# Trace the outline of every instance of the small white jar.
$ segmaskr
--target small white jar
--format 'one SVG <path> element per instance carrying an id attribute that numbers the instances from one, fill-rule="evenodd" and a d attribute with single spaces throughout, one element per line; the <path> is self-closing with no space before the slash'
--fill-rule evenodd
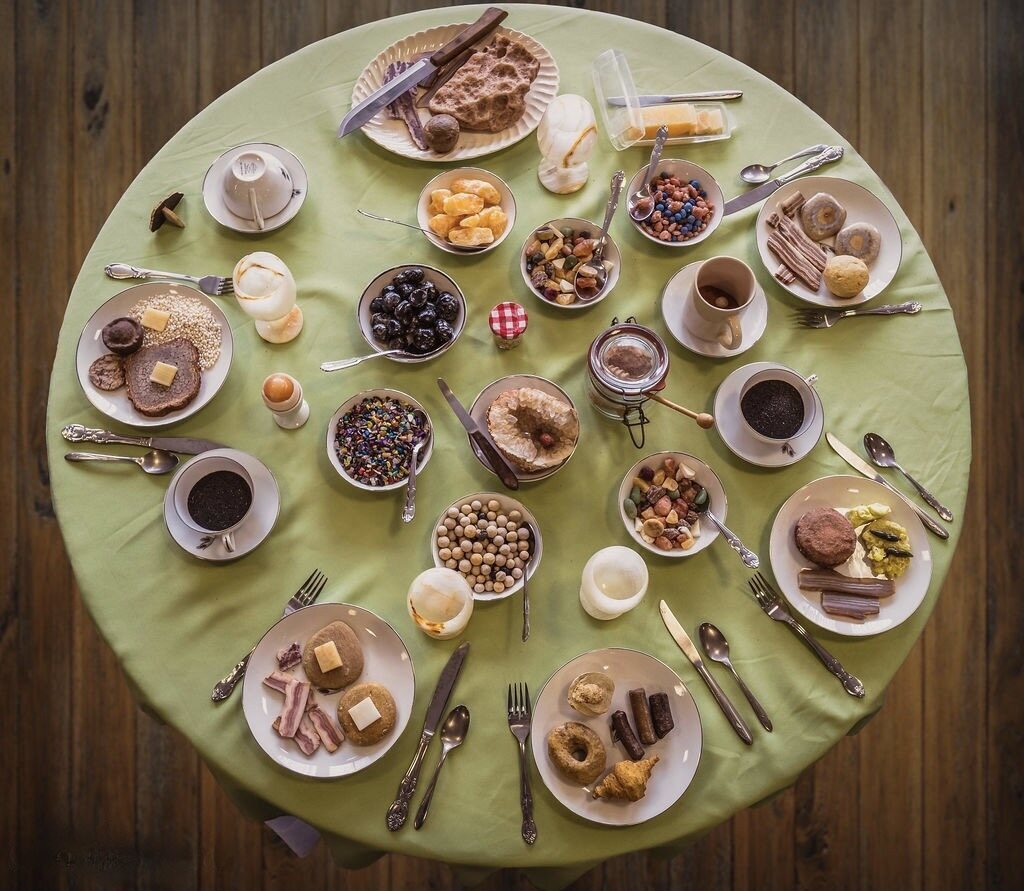
<path id="1" fill-rule="evenodd" d="M 584 610 L 595 619 L 611 620 L 636 607 L 646 594 L 648 583 L 648 569 L 642 556 L 632 549 L 622 546 L 610 546 L 597 552 L 589 559 L 582 572 L 580 592 L 580 601 Z"/>

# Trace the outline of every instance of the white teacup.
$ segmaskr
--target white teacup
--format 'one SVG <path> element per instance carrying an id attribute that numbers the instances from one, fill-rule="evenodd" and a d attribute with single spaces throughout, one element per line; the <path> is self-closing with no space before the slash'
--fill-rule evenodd
<path id="1" fill-rule="evenodd" d="M 281 212 L 291 199 L 293 186 L 291 176 L 282 162 L 268 153 L 251 149 L 247 149 L 238 153 L 232 160 L 225 171 L 223 184 L 225 204 L 232 213 L 241 218 L 255 221 L 259 229 L 263 229 L 265 220 Z"/>
<path id="2" fill-rule="evenodd" d="M 751 269 L 739 259 L 727 256 L 721 256 L 707 259 L 698 267 L 689 296 L 689 303 L 684 313 L 683 324 L 693 335 L 702 340 L 717 342 L 728 349 L 738 349 L 742 342 L 741 318 L 748 308 L 756 293 L 757 285 L 756 279 Z"/>
<path id="3" fill-rule="evenodd" d="M 815 421 L 818 409 L 813 387 L 817 379 L 816 374 L 805 378 L 795 371 L 782 366 L 761 370 L 750 376 L 741 389 L 739 396 L 739 414 L 745 429 L 754 437 L 764 442 L 777 445 L 781 444 L 784 450 L 789 449 L 789 443 L 805 433 Z M 786 437 L 772 437 L 761 433 L 748 422 L 742 411 L 743 399 L 755 385 L 769 380 L 778 380 L 792 386 L 800 396 L 803 407 L 803 420 L 796 432 Z"/>
<path id="4" fill-rule="evenodd" d="M 204 543 L 199 545 L 199 549 L 204 549 L 219 539 L 227 553 L 235 553 L 234 533 L 241 527 L 251 514 L 255 500 L 255 492 L 251 476 L 240 463 L 229 457 L 221 455 L 200 455 L 191 459 L 180 472 L 176 481 L 173 499 L 175 511 L 180 521 L 194 531 L 204 536 Z M 246 482 L 252 494 L 252 500 L 245 514 L 231 526 L 217 530 L 206 528 L 193 518 L 188 507 L 189 496 L 196 485 L 204 478 L 218 471 L 229 471 L 238 475 Z"/>

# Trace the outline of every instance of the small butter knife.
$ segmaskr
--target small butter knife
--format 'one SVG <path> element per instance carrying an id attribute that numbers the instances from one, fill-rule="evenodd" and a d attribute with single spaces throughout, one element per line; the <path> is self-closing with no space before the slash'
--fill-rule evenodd
<path id="1" fill-rule="evenodd" d="M 98 428 L 88 428 L 80 424 L 70 424 L 62 428 L 62 436 L 67 440 L 73 442 L 90 442 L 102 444 L 124 444 L 164 450 L 184 454 L 198 454 L 210 450 L 228 448 L 225 445 L 207 440 L 187 437 L 126 435 L 114 433 Z"/>
<path id="2" fill-rule="evenodd" d="M 443 395 L 467 432 L 471 440 L 480 450 L 486 461 L 497 475 L 505 487 L 515 491 L 519 488 L 519 480 L 511 465 L 503 458 L 491 440 L 462 405 L 442 377 L 438 378 L 437 383 Z"/>

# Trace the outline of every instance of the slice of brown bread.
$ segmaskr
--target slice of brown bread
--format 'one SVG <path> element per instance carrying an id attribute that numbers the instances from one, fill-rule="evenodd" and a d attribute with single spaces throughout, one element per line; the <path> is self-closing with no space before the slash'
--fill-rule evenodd
<path id="1" fill-rule="evenodd" d="M 201 373 L 198 350 L 192 342 L 184 338 L 176 338 L 165 343 L 145 347 L 125 359 L 125 373 L 128 397 L 137 411 L 149 417 L 158 417 L 186 407 L 198 394 L 201 382 Z M 170 387 L 151 382 L 150 377 L 158 360 L 178 368 Z"/>

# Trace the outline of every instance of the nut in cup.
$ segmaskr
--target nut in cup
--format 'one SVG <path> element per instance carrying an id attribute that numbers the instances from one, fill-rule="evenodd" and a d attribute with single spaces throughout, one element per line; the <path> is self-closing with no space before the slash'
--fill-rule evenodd
<path id="1" fill-rule="evenodd" d="M 739 349 L 742 342 L 741 318 L 750 306 L 757 289 L 756 279 L 751 269 L 739 259 L 727 256 L 706 259 L 699 267 L 694 277 L 683 324 L 694 336 L 702 340 L 716 342 L 731 350 Z"/>

